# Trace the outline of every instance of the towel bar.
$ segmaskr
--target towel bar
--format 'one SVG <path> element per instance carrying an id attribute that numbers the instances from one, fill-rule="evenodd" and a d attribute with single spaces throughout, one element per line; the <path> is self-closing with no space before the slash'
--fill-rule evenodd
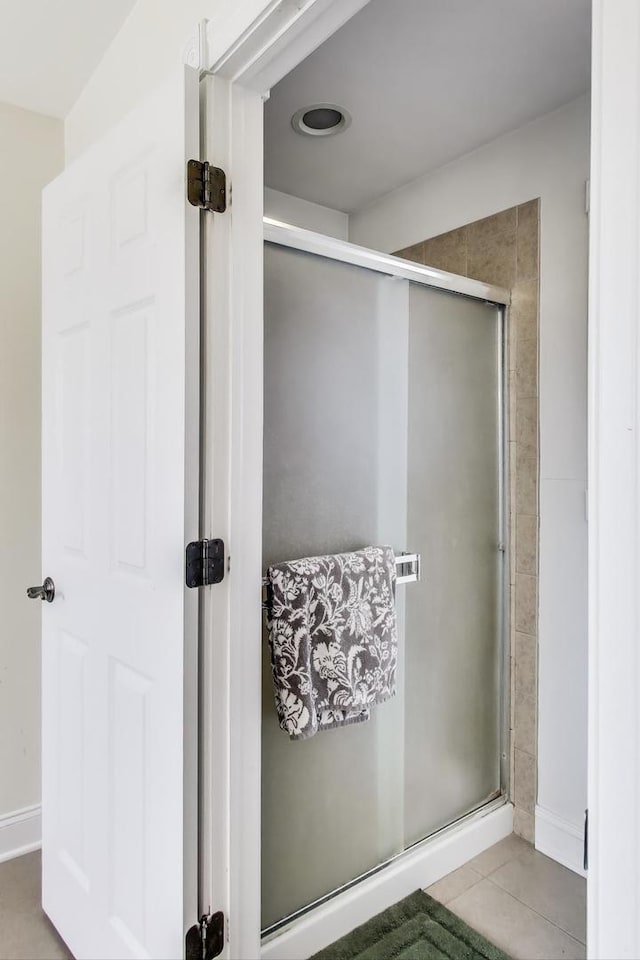
<path id="1" fill-rule="evenodd" d="M 420 553 L 403 553 L 395 557 L 395 562 L 397 570 L 396 577 L 396 584 L 403 584 L 413 582 L 421 581 L 421 557 Z M 268 604 L 266 596 L 266 590 L 268 586 L 268 578 L 262 577 L 262 608 L 267 610 Z"/>
<path id="2" fill-rule="evenodd" d="M 395 561 L 397 569 L 396 582 L 399 584 L 420 581 L 421 577 L 421 557 L 420 553 L 404 553 L 395 557 Z"/>

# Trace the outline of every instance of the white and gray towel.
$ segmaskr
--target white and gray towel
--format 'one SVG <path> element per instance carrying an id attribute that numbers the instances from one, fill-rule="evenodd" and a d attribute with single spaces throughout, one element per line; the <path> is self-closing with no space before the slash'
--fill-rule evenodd
<path id="1" fill-rule="evenodd" d="M 268 570 L 268 626 L 276 704 L 280 726 L 294 739 L 307 739 L 320 730 L 368 720 L 370 706 L 385 701 L 395 694 L 397 654 L 397 629 L 395 605 L 395 557 L 392 547 L 380 546 L 347 553 L 289 561 L 273 565 Z"/>

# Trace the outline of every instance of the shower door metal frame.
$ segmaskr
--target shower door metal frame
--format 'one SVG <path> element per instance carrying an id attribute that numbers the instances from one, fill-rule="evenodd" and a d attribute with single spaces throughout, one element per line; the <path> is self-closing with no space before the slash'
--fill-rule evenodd
<path id="1" fill-rule="evenodd" d="M 461 817 L 457 818 L 357 877 L 263 929 L 261 933 L 264 942 L 322 905 L 426 845 L 449 829 L 472 819 L 485 810 L 497 809 L 509 799 L 511 766 L 510 719 L 511 698 L 510 693 L 510 558 L 508 450 L 509 424 L 508 343 L 510 292 L 503 288 L 382 253 L 333 237 L 264 217 L 264 242 L 348 264 L 459 296 L 495 305 L 498 312 L 497 362 L 498 490 L 498 538 L 496 548 L 500 563 L 500 576 L 497 629 L 500 649 L 500 796 L 491 798 Z"/>
<path id="2" fill-rule="evenodd" d="M 383 274 L 409 280 L 423 285 L 495 304 L 504 308 L 512 302 L 510 292 L 503 288 L 427 266 L 357 245 L 350 242 L 264 217 L 264 241 L 273 243 L 371 270 Z"/>

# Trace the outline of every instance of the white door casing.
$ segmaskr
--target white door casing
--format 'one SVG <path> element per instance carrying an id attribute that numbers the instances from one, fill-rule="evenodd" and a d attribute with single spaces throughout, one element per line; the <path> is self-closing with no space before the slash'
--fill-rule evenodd
<path id="1" fill-rule="evenodd" d="M 77 958 L 182 957 L 185 929 L 197 916 L 197 592 L 184 588 L 184 544 L 198 536 L 199 402 L 199 212 L 187 204 L 185 186 L 186 158 L 198 155 L 198 74 L 187 67 L 183 68 L 45 189 L 43 212 L 43 575 L 55 579 L 56 599 L 43 605 L 42 677 L 43 717 L 43 907 Z"/>
<path id="2" fill-rule="evenodd" d="M 640 608 L 640 299 L 638 272 L 640 249 L 640 10 L 637 0 L 593 0 L 593 19 L 590 223 L 589 362 L 589 738 L 588 750 L 589 864 L 587 890 L 587 955 L 596 960 L 640 957 L 640 658 L 639 654 Z"/>

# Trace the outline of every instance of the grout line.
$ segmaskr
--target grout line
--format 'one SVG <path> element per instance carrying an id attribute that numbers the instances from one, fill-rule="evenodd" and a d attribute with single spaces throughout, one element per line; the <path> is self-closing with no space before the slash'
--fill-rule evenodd
<path id="1" fill-rule="evenodd" d="M 451 898 L 445 903 L 441 901 L 443 906 L 444 906 L 448 909 L 451 909 L 451 904 L 456 900 L 463 896 L 464 896 L 477 886 L 480 882 L 486 878 L 480 875 L 477 880 L 473 883 L 461 893 Z M 455 913 L 454 909 L 451 911 Z"/>
<path id="2" fill-rule="evenodd" d="M 569 937 L 577 943 L 586 946 L 586 937 L 584 942 L 576 937 L 557 923 L 552 920 L 548 917 L 541 913 L 529 903 L 521 899 L 500 885 L 494 882 L 491 877 L 497 870 L 502 868 L 498 868 L 493 873 L 485 878 L 497 889 L 506 894 L 517 902 L 526 907 L 542 919 L 549 923 Z"/>
<path id="3" fill-rule="evenodd" d="M 474 870 L 477 875 L 477 879 L 469 886 L 465 888 L 462 892 L 457 894 L 446 901 L 440 900 L 431 893 L 431 888 L 446 879 L 450 874 L 438 881 L 434 882 L 431 887 L 423 888 L 425 893 L 427 893 L 443 906 L 449 909 L 449 904 L 451 903 L 459 897 L 464 896 L 480 882 L 484 879 L 486 879 L 483 875 Z M 452 871 L 453 874 L 458 871 Z"/>

